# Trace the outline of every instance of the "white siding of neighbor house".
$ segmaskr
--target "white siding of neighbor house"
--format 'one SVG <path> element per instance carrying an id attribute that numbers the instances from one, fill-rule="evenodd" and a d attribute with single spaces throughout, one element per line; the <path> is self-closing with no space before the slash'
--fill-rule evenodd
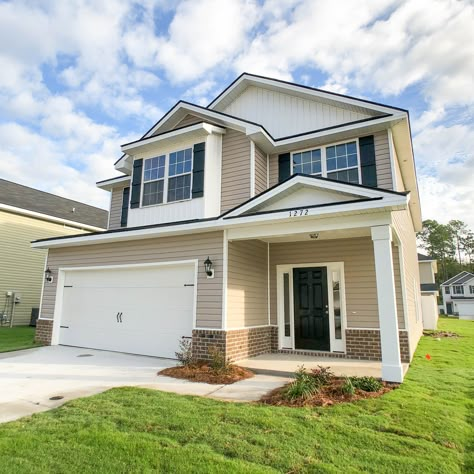
<path id="1" fill-rule="evenodd" d="M 197 301 L 197 326 L 208 328 L 221 328 L 222 320 L 223 251 L 223 231 L 139 240 L 93 245 L 86 245 L 63 248 L 53 248 L 49 250 L 48 265 L 56 277 L 58 268 L 132 264 L 180 261 L 184 260 L 199 259 L 198 270 Z M 41 318 L 53 319 L 56 294 L 57 277 L 52 284 L 45 282 L 41 312 Z M 212 261 L 215 272 L 215 278 L 208 279 L 205 274 L 203 262 L 209 256 Z"/>
<path id="2" fill-rule="evenodd" d="M 225 113 L 263 125 L 274 138 L 278 138 L 315 130 L 371 117 L 371 115 L 322 103 L 316 99 L 313 100 L 275 91 L 253 86 L 249 86 L 241 95 L 225 108 Z"/>

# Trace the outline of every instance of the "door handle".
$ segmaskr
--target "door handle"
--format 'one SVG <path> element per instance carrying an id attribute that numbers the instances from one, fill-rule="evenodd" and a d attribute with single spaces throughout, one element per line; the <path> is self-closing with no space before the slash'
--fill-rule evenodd
<path id="1" fill-rule="evenodd" d="M 116 316 L 116 321 L 118 324 L 119 320 L 119 311 Z"/>
<path id="2" fill-rule="evenodd" d="M 122 323 L 123 321 L 122 322 L 122 317 L 123 313 L 122 312 L 118 312 L 116 316 L 117 323 Z"/>

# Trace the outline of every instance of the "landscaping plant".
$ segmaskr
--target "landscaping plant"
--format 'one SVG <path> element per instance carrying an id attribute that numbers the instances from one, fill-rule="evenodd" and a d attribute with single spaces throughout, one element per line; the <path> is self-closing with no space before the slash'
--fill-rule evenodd
<path id="1" fill-rule="evenodd" d="M 366 392 L 377 392 L 382 389 L 383 385 L 380 381 L 373 377 L 367 376 L 362 377 L 350 377 L 351 382 L 354 387 L 358 389 L 362 390 Z"/>
<path id="2" fill-rule="evenodd" d="M 352 378 L 348 377 L 345 377 L 343 384 L 341 386 L 341 390 L 344 395 L 354 396 L 355 392 L 355 388 L 352 381 Z"/>
<path id="3" fill-rule="evenodd" d="M 295 373 L 295 380 L 287 386 L 285 393 L 285 398 L 291 401 L 298 400 L 307 400 L 317 393 L 320 388 L 314 377 L 306 372 L 304 366 L 300 366 Z"/>
<path id="4" fill-rule="evenodd" d="M 179 351 L 175 353 L 177 359 L 181 365 L 185 367 L 190 367 L 196 364 L 192 349 L 192 344 L 191 340 L 187 339 L 181 339 L 179 343 Z"/>
<path id="5" fill-rule="evenodd" d="M 231 364 L 230 358 L 226 358 L 224 351 L 216 345 L 210 347 L 208 351 L 209 355 L 211 358 L 210 365 L 212 369 L 215 373 L 221 374 L 226 373 L 230 371 L 232 367 L 232 362 Z"/>
<path id="6" fill-rule="evenodd" d="M 334 374 L 331 370 L 330 367 L 326 367 L 318 365 L 316 369 L 311 369 L 311 375 L 320 387 L 328 385 L 332 382 L 334 378 Z"/>

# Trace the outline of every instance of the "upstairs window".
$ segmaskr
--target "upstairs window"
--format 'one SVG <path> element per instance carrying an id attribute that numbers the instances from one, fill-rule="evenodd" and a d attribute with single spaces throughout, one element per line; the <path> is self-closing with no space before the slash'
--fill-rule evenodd
<path id="1" fill-rule="evenodd" d="M 292 153 L 292 174 L 299 173 L 325 177 L 336 180 L 356 184 L 360 184 L 360 164 L 357 141 L 352 141 L 346 143 L 323 147 L 310 150 L 296 152 Z"/>
<path id="2" fill-rule="evenodd" d="M 448 286 L 445 287 L 445 292 L 446 294 L 450 294 L 450 287 Z"/>
<path id="3" fill-rule="evenodd" d="M 321 149 L 315 149 L 313 150 L 295 153 L 293 155 L 293 172 L 296 173 L 311 174 L 321 176 L 322 172 L 321 153 Z"/>
<path id="4" fill-rule="evenodd" d="M 460 285 L 453 285 L 453 294 L 457 294 L 461 295 L 464 294 L 464 287 Z"/>
<path id="5" fill-rule="evenodd" d="M 168 200 L 170 202 L 188 199 L 191 197 L 191 181 L 192 159 L 192 149 L 188 148 L 177 152 L 170 153 L 169 158 Z"/>
<path id="6" fill-rule="evenodd" d="M 333 179 L 346 182 L 358 184 L 359 182 L 358 156 L 357 151 L 357 145 L 355 141 L 348 143 L 326 147 L 327 177 Z"/>
<path id="7" fill-rule="evenodd" d="M 143 179 L 143 189 L 142 206 L 148 206 L 191 199 L 191 193 L 192 172 L 193 152 L 191 147 L 186 149 L 172 152 L 167 155 L 162 155 L 144 160 Z"/>
<path id="8" fill-rule="evenodd" d="M 166 158 L 165 154 L 145 160 L 144 165 L 144 175 L 143 196 L 142 205 L 145 206 L 163 203 L 164 193 L 165 162 Z"/>
<path id="9" fill-rule="evenodd" d="M 470 294 L 474 294 L 474 285 L 469 285 Z"/>

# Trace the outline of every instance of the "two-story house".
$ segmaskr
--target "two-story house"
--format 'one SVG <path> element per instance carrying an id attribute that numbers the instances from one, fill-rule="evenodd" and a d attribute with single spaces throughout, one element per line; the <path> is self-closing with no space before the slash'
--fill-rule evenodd
<path id="1" fill-rule="evenodd" d="M 114 165 L 122 175 L 97 184 L 112 193 L 109 231 L 88 235 L 37 241 L 32 246 L 49 249 L 48 262 L 55 281 L 45 283 L 39 324 L 49 333 L 44 342 L 174 358 L 181 338 L 192 338 L 195 355 L 206 359 L 209 346 L 217 345 L 234 361 L 270 351 L 382 361 L 382 378 L 400 382 L 403 378 L 403 363 L 410 361 L 422 332 L 419 277 L 415 232 L 421 229 L 421 217 L 408 114 L 406 110 L 282 81 L 243 73 L 205 108 L 180 100 L 142 138 L 122 146 L 123 155 Z"/>
<path id="2" fill-rule="evenodd" d="M 474 274 L 466 271 L 465 270 L 441 284 L 444 309 L 445 314 L 456 314 L 462 319 L 474 319 Z"/>
<path id="3" fill-rule="evenodd" d="M 34 324 L 39 310 L 46 260 L 47 250 L 31 249 L 31 241 L 42 238 L 52 238 L 106 230 L 108 218 L 108 211 L 2 179 L 0 179 L 0 325 L 6 326 Z"/>

